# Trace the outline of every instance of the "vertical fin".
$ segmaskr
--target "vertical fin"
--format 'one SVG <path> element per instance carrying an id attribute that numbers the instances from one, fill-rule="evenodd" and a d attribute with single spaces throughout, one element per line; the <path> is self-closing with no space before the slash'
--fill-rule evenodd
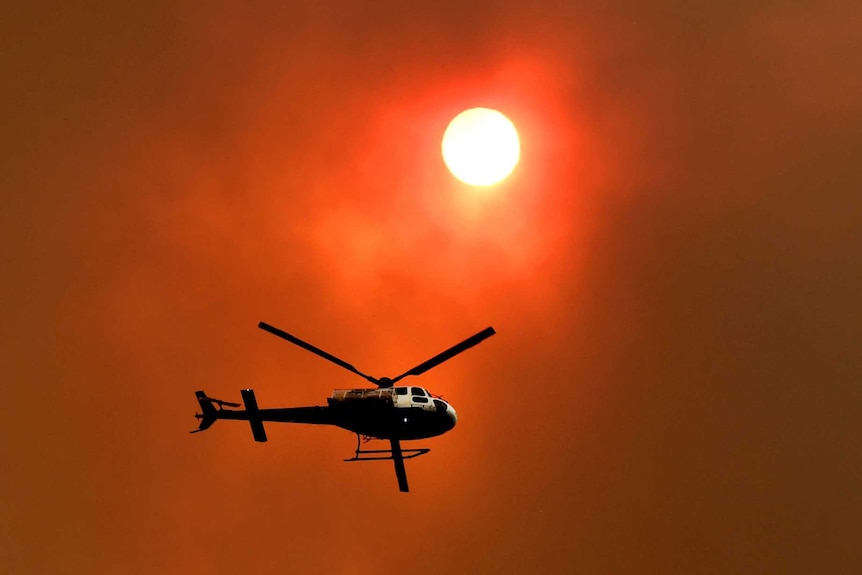
<path id="1" fill-rule="evenodd" d="M 213 400 L 207 397 L 204 391 L 200 390 L 195 393 L 202 411 L 202 413 L 195 416 L 202 421 L 198 429 L 191 432 L 192 433 L 196 433 L 208 429 L 218 418 L 217 410 L 213 406 L 212 401 Z"/>
<path id="2" fill-rule="evenodd" d="M 390 439 L 391 450 L 400 492 L 409 492 L 409 488 L 406 473 L 403 456 L 399 439 Z"/>

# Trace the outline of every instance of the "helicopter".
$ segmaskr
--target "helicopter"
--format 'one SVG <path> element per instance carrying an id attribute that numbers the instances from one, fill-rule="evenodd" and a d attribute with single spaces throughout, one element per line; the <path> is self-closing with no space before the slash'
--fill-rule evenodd
<path id="1" fill-rule="evenodd" d="M 420 375 L 483 341 L 496 333 L 492 326 L 483 330 L 394 378 L 376 378 L 361 372 L 352 365 L 276 327 L 260 321 L 259 328 L 315 354 L 365 379 L 376 388 L 334 389 L 325 406 L 293 407 L 260 409 L 253 389 L 244 389 L 240 391 L 245 409 L 228 409 L 241 407 L 241 403 L 233 403 L 209 397 L 201 390 L 195 393 L 202 412 L 194 415 L 201 421 L 198 429 L 190 433 L 205 431 L 219 419 L 249 421 L 254 441 L 267 442 L 264 422 L 286 422 L 337 426 L 357 434 L 357 444 L 353 457 L 343 460 L 348 462 L 359 461 L 392 460 L 400 492 L 409 492 L 404 460 L 427 454 L 430 448 L 402 448 L 401 441 L 424 439 L 441 435 L 454 428 L 458 419 L 454 408 L 440 396 L 433 395 L 424 388 L 417 386 L 396 386 L 404 377 Z M 388 440 L 390 449 L 362 449 L 362 444 L 373 439 Z"/>

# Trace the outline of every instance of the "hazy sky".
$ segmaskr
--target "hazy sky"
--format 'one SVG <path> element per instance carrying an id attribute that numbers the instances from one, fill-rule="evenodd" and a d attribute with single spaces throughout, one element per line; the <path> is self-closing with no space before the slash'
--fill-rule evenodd
<path id="1" fill-rule="evenodd" d="M 3 278 L 0 446 L 0 573 L 331 573 L 335 574 L 540 573 L 626 574 L 855 573 L 862 571 L 862 358 L 862 4 L 856 1 L 735 3 L 645 2 L 157 2 L 21 2 L 5 7 L 0 22 L 0 232 Z M 393 376 L 491 324 L 498 335 L 415 380 L 454 403 L 460 422 L 450 434 L 416 444 L 432 452 L 407 464 L 412 493 L 400 494 L 390 463 L 345 464 L 355 437 L 337 428 L 269 424 L 269 443 L 256 444 L 246 424 L 223 421 L 195 436 L 196 389 L 230 401 L 252 386 L 262 407 L 323 404 L 332 389 L 363 385 L 361 379 L 255 328 L 260 319 L 282 327 L 378 376 Z M 439 158 L 440 139 L 449 118 L 469 106 L 498 107 L 522 133 L 522 164 L 504 184 L 482 191 L 455 182 Z"/>

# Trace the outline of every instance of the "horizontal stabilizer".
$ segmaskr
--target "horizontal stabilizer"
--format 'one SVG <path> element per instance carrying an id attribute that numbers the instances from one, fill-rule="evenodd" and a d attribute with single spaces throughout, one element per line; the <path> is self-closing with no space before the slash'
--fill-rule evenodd
<path id="1" fill-rule="evenodd" d="M 254 393 L 253 389 L 242 389 L 241 394 L 245 406 L 254 440 L 258 442 L 266 442 L 267 438 L 263 424 L 259 414 L 259 410 Z"/>

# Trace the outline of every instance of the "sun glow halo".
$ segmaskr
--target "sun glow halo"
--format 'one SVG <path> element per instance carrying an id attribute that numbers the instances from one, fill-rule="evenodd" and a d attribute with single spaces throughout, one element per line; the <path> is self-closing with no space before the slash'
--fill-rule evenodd
<path id="1" fill-rule="evenodd" d="M 503 180 L 513 171 L 520 158 L 520 145 L 517 132 L 512 122 L 504 115 L 498 111 L 486 108 L 472 108 L 460 113 L 449 124 L 444 134 L 442 142 L 442 153 L 445 164 L 456 178 L 468 184 L 476 186 L 490 186 Z"/>

